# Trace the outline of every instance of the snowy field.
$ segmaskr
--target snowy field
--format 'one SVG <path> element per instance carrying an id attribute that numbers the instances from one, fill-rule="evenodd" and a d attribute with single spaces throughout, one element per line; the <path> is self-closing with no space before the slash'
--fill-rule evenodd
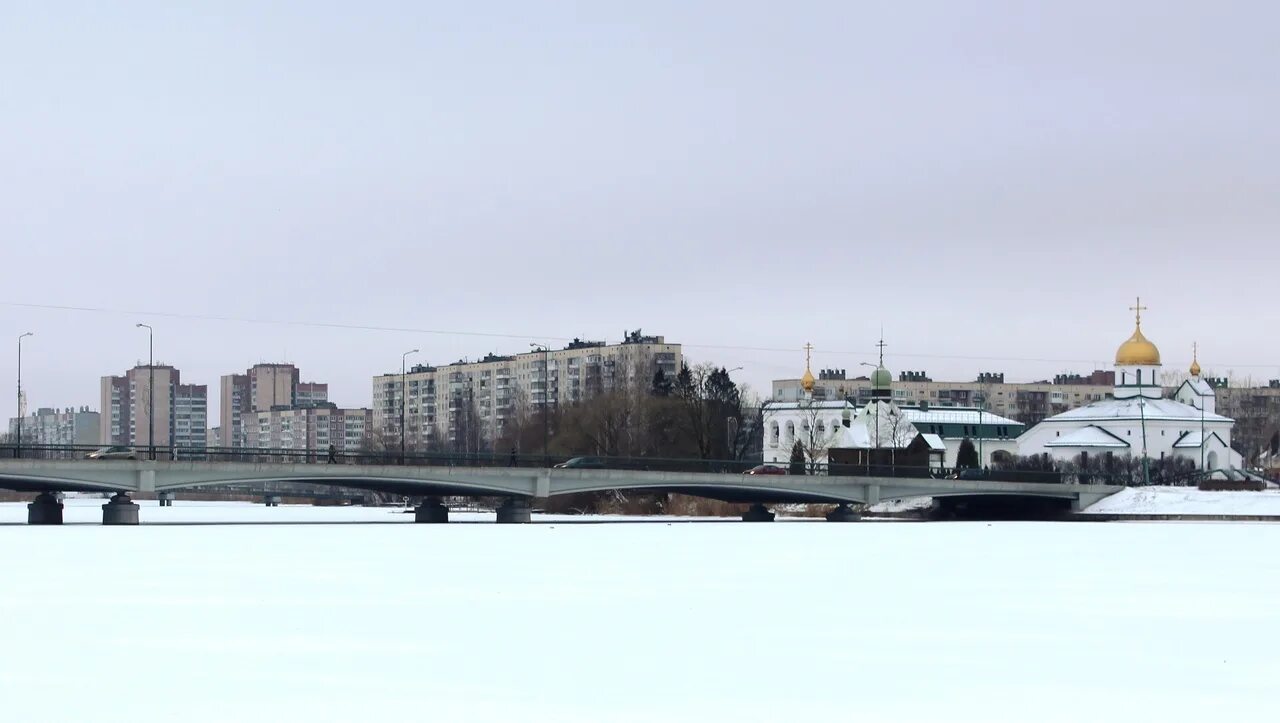
<path id="1" fill-rule="evenodd" d="M 1168 487 L 1152 486 L 1127 488 L 1102 500 L 1086 509 L 1086 513 L 1137 514 L 1195 514 L 1218 515 L 1280 515 L 1280 490 L 1270 489 L 1262 492 L 1242 491 L 1202 491 L 1193 487 Z"/>
<path id="2" fill-rule="evenodd" d="M 1125 720 L 1273 720 L 1280 640 L 1280 526 L 1263 523 L 911 523 L 833 524 L 818 521 L 782 524 L 694 523 L 488 525 L 347 524 L 98 526 L 33 527 L 0 523 L 0 716 L 11 721 L 490 721 Z M 379 509 L 197 505 L 179 500 L 174 508 L 143 507 L 144 520 L 257 521 L 276 514 L 294 521 L 405 522 L 412 517 Z M 96 522 L 98 500 L 76 500 L 67 518 Z M 22 505 L 0 505 L 0 520 L 24 520 Z"/>

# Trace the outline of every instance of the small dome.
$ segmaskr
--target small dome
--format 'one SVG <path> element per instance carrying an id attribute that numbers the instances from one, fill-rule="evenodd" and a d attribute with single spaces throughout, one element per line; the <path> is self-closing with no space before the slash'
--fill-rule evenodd
<path id="1" fill-rule="evenodd" d="M 1202 371 L 1200 365 L 1198 364 L 1198 360 L 1193 360 L 1193 361 L 1190 367 L 1190 374 L 1194 377 L 1199 377 Z"/>
<path id="2" fill-rule="evenodd" d="M 1143 335 L 1140 326 L 1135 329 L 1132 336 L 1119 347 L 1116 354 L 1115 363 L 1119 365 L 1160 365 L 1161 361 L 1159 352 L 1156 346 Z"/>
<path id="3" fill-rule="evenodd" d="M 890 389 L 892 382 L 892 376 L 890 372 L 887 368 L 880 366 L 871 374 L 871 380 L 873 389 Z"/>

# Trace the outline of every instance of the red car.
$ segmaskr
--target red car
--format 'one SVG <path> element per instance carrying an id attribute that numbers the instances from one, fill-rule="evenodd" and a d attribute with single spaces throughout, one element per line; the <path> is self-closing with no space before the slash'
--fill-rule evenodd
<path id="1" fill-rule="evenodd" d="M 770 465 L 766 465 L 762 464 L 745 471 L 743 474 L 750 475 L 784 475 L 788 474 L 786 468 Z"/>

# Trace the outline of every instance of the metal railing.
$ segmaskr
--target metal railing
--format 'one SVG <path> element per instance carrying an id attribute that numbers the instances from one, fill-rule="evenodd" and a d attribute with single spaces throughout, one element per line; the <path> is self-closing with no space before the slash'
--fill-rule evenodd
<path id="1" fill-rule="evenodd" d="M 398 451 L 331 452 L 305 449 L 155 447 L 156 460 L 239 462 L 261 464 L 284 463 L 356 465 L 539 468 L 560 466 L 570 469 L 741 474 L 769 466 L 766 472 L 796 474 L 797 470 L 790 464 L 761 465 L 759 461 L 645 457 L 576 456 L 531 454 L 416 452 L 400 455 Z M 831 463 L 803 465 L 801 474 L 814 476 L 890 477 L 1079 484 L 1135 484 L 1132 471 L 1104 472 L 921 467 L 904 465 Z M 105 448 L 98 446 L 70 445 L 53 446 L 3 445 L 0 449 L 0 459 L 11 458 L 54 460 L 84 459 Z M 115 452 L 99 460 L 106 463 L 119 458 L 146 460 L 152 451 L 146 447 L 112 447 Z"/>

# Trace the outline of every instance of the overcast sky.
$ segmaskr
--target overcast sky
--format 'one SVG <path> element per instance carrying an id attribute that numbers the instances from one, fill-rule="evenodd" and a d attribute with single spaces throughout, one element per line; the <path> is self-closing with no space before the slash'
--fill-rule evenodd
<path id="1" fill-rule="evenodd" d="M 98 380 L 146 359 L 146 337 L 136 321 L 155 325 L 157 358 L 180 367 L 184 381 L 209 384 L 213 424 L 218 378 L 260 361 L 294 361 L 341 405 L 369 405 L 371 375 L 398 368 L 401 352 L 418 346 L 431 363 L 527 349 L 530 341 L 578 336 L 615 341 L 630 327 L 683 343 L 690 360 L 719 362 L 756 388 L 803 371 L 803 343 L 814 343 L 814 368 L 871 361 L 883 325 L 890 366 L 963 381 L 986 369 L 1023 381 L 1107 365 L 1132 328 L 1133 296 L 1149 306 L 1144 327 L 1171 366 L 1185 366 L 1198 339 L 1206 370 L 1280 377 L 1275 276 L 1280 215 L 1280 6 L 1273 2 L 791 2 L 365 2 L 204 3 L 7 2 L 0 4 L 0 330 L 11 340 L 24 330 L 24 380 L 31 406 L 98 405 Z M 158 314 L 509 334 L 506 338 L 206 320 Z M 133 314 L 39 309 L 14 304 L 94 307 Z M 15 405 L 12 383 L 0 395 L 6 417 Z M 0 371 L 12 380 L 15 354 L 7 352 Z"/>

